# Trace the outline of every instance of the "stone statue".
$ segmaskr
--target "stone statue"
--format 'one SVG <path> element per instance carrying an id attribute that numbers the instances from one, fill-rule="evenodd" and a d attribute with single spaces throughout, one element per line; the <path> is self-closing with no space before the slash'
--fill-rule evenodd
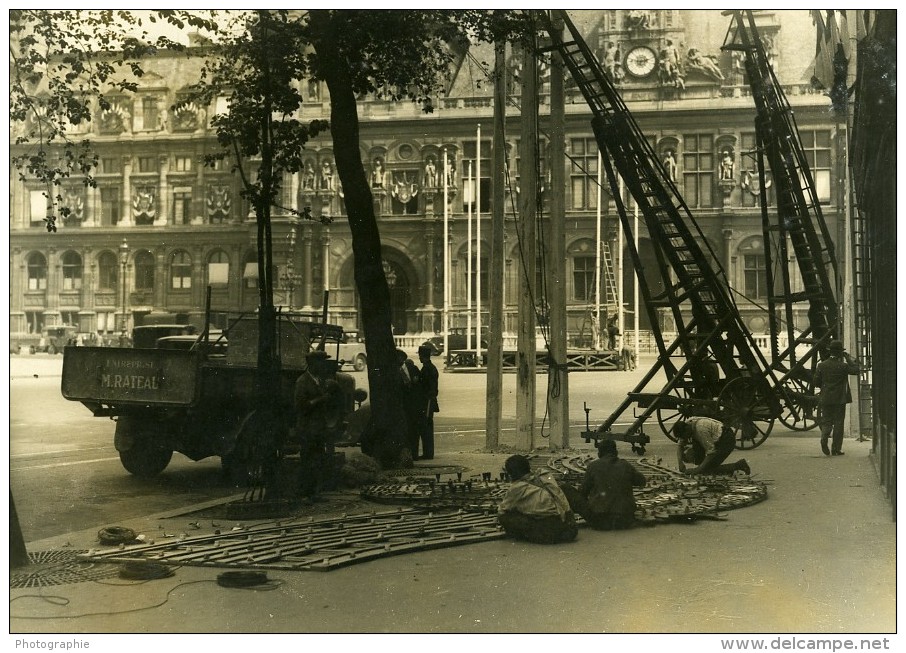
<path id="1" fill-rule="evenodd" d="M 687 55 L 687 65 L 691 70 L 696 70 L 709 77 L 718 81 L 724 80 L 724 76 L 720 69 L 715 56 L 713 55 L 703 55 L 697 48 L 689 48 Z"/>
<path id="2" fill-rule="evenodd" d="M 385 171 L 383 161 L 379 156 L 374 159 L 371 175 L 371 188 L 379 188 L 383 189 L 385 186 Z"/>
<path id="3" fill-rule="evenodd" d="M 677 162 L 674 154 L 674 150 L 669 149 L 665 151 L 665 156 L 663 163 L 667 173 L 668 178 L 673 182 L 676 182 L 677 166 Z"/>
<path id="4" fill-rule="evenodd" d="M 735 165 L 732 152 L 728 147 L 722 151 L 722 156 L 720 164 L 720 180 L 734 180 Z"/>
<path id="5" fill-rule="evenodd" d="M 438 184 L 438 179 L 436 166 L 434 156 L 429 156 L 425 167 L 424 180 L 424 186 L 428 188 L 435 188 Z"/>

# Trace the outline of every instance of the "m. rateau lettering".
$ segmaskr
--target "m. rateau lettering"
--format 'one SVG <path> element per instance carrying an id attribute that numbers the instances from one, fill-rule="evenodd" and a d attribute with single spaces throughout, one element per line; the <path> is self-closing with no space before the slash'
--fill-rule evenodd
<path id="1" fill-rule="evenodd" d="M 153 376 L 131 375 L 109 374 L 102 374 L 101 379 L 101 387 L 106 388 L 142 389 L 159 390 L 158 376 Z"/>

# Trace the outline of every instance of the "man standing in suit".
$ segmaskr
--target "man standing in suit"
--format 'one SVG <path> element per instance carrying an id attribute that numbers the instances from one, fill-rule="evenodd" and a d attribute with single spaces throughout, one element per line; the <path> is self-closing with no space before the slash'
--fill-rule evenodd
<path id="1" fill-rule="evenodd" d="M 846 353 L 842 341 L 836 340 L 831 342 L 828 348 L 829 356 L 817 365 L 814 382 L 815 387 L 820 388 L 818 400 L 818 419 L 821 437 L 821 448 L 824 455 L 843 455 L 842 448 L 846 405 L 852 401 L 848 375 L 858 375 L 860 371 L 860 364 Z M 830 451 L 828 447 L 828 437 L 832 437 Z"/>
<path id="2" fill-rule="evenodd" d="M 434 433 L 433 414 L 439 411 L 437 398 L 439 389 L 439 372 L 431 360 L 433 348 L 428 345 L 423 345 L 418 348 L 418 354 L 422 367 L 418 375 L 424 421 L 421 428 L 421 454 L 420 459 L 431 460 L 434 456 Z"/>

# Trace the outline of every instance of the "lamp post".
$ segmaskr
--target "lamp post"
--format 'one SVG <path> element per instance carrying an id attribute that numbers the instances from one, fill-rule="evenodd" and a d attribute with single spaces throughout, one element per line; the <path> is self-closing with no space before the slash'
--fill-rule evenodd
<path id="1" fill-rule="evenodd" d="M 287 297 L 288 311 L 293 312 L 293 307 L 294 291 L 303 276 L 295 272 L 294 266 L 296 238 L 296 229 L 298 225 L 298 221 L 294 219 L 291 222 L 291 230 L 287 237 L 289 244 L 289 251 L 285 270 L 281 273 L 279 278 L 281 287 L 287 291 Z"/>
<path id="2" fill-rule="evenodd" d="M 129 246 L 125 238 L 119 247 L 120 254 L 121 272 L 122 314 L 123 315 L 122 324 L 122 331 L 127 330 L 127 309 L 126 280 Z"/>

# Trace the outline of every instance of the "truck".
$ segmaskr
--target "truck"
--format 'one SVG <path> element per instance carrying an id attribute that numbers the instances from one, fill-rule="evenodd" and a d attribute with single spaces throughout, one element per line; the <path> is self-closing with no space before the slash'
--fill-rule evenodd
<path id="1" fill-rule="evenodd" d="M 256 409 L 258 320 L 255 314 L 237 316 L 216 338 L 205 330 L 201 334 L 164 335 L 150 346 L 118 347 L 65 347 L 60 391 L 65 399 L 80 402 L 96 417 L 111 418 L 116 422 L 113 443 L 124 469 L 136 477 L 151 478 L 164 471 L 176 451 L 195 461 L 218 455 L 225 473 L 236 482 L 247 477 L 255 462 L 247 452 L 254 451 L 254 429 L 246 428 Z M 307 352 L 318 347 L 336 358 L 343 331 L 338 325 L 300 321 L 281 315 L 278 320 L 278 348 L 281 364 L 279 387 L 275 388 L 282 441 L 289 443 L 284 451 L 293 453 L 290 435 L 295 422 L 294 389 L 297 378 L 306 370 Z M 346 417 L 350 416 L 367 397 L 367 391 L 356 388 L 353 376 L 338 371 L 336 377 L 343 394 Z"/>

